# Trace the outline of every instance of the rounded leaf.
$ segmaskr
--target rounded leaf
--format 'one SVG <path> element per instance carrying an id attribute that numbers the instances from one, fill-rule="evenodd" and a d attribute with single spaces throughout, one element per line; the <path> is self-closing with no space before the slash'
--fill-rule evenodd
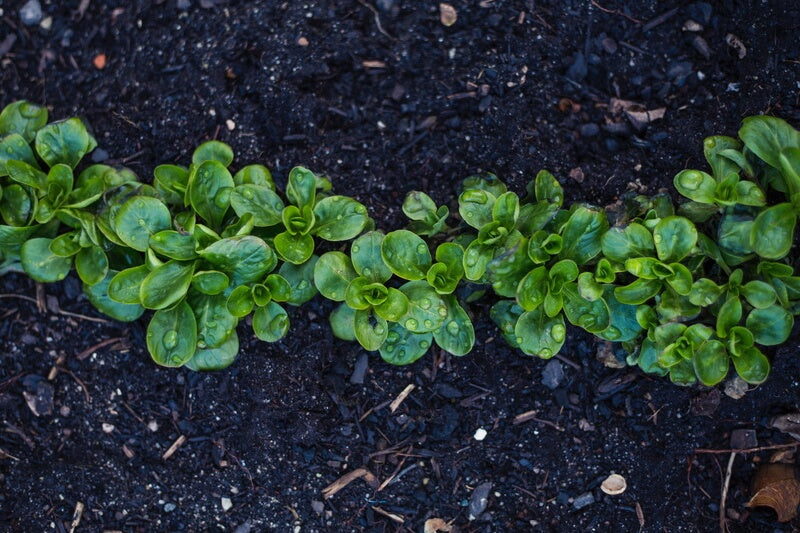
<path id="1" fill-rule="evenodd" d="M 103 249 L 98 246 L 93 245 L 82 249 L 75 255 L 75 267 L 78 274 L 82 281 L 88 285 L 94 285 L 105 279 L 108 272 L 109 266 L 108 259 Z"/>
<path id="2" fill-rule="evenodd" d="M 366 226 L 369 220 L 366 207 L 362 204 L 348 197 L 335 195 L 327 197 L 317 202 L 313 210 L 316 219 L 314 230 L 317 236 L 328 241 L 342 241 L 355 238 Z"/>
<path id="3" fill-rule="evenodd" d="M 143 265 L 123 270 L 117 273 L 111 278 L 108 288 L 108 292 L 109 296 L 113 301 L 124 304 L 141 304 L 140 288 L 144 279 L 148 276 L 150 270 L 146 265 Z"/>
<path id="4" fill-rule="evenodd" d="M 385 342 L 380 346 L 379 351 L 383 360 L 394 365 L 407 365 L 414 362 L 423 356 L 431 346 L 433 334 L 429 332 L 425 333 L 414 333 L 407 330 L 397 323 L 389 324 L 389 332 Z"/>
<path id="5" fill-rule="evenodd" d="M 782 203 L 761 211 L 755 220 L 750 231 L 750 242 L 754 251 L 761 257 L 774 260 L 782 258 L 788 254 L 794 238 L 794 231 L 797 219 L 793 206 L 789 203 Z"/>
<path id="6" fill-rule="evenodd" d="M 515 327 L 515 336 L 520 348 L 524 353 L 545 359 L 549 359 L 559 352 L 566 339 L 566 329 L 562 315 L 558 314 L 554 317 L 548 317 L 542 308 L 538 308 L 531 311 L 527 311 L 520 316 Z"/>
<path id="7" fill-rule="evenodd" d="M 274 191 L 275 189 L 275 185 L 270 171 L 265 166 L 256 164 L 252 165 L 248 165 L 242 168 L 233 176 L 234 182 L 237 186 L 242 185 L 253 185 L 266 187 Z"/>
<path id="8" fill-rule="evenodd" d="M 426 278 L 426 274 L 432 263 L 432 258 L 428 247 L 424 240 L 409 230 L 398 230 L 388 233 L 385 237 L 381 246 L 381 255 L 383 260 L 395 275 L 408 280 L 420 280 Z"/>
<path id="9" fill-rule="evenodd" d="M 367 278 L 373 281 L 382 283 L 388 280 L 392 276 L 392 272 L 383 260 L 381 252 L 382 244 L 385 237 L 380 231 L 370 231 L 357 238 L 351 245 L 351 257 L 354 269 L 358 274 Z"/>
<path id="10" fill-rule="evenodd" d="M 287 231 L 277 234 L 274 239 L 274 245 L 276 250 L 283 260 L 296 264 L 301 264 L 306 262 L 312 256 L 314 249 L 314 241 L 312 235 L 304 234 L 293 235 Z"/>
<path id="11" fill-rule="evenodd" d="M 125 244 L 138 251 L 145 251 L 148 247 L 151 236 L 161 231 L 171 229 L 171 217 L 168 208 L 158 199 L 147 196 L 134 196 L 126 201 L 117 211 L 114 221 L 114 228 L 118 236 Z"/>
<path id="12" fill-rule="evenodd" d="M 351 308 L 345 304 L 341 304 L 330 314 L 330 322 L 333 333 L 337 338 L 349 341 L 355 341 L 354 320 L 356 310 Z"/>
<path id="13" fill-rule="evenodd" d="M 454 295 L 447 295 L 442 298 L 448 310 L 448 316 L 440 327 L 432 333 L 437 344 L 446 351 L 456 356 L 462 356 L 468 354 L 473 348 L 475 341 L 474 327 L 466 311 L 459 304 Z"/>
<path id="14" fill-rule="evenodd" d="M 729 357 L 727 352 L 723 343 L 717 340 L 709 340 L 701 345 L 695 352 L 693 360 L 695 372 L 699 380 L 706 386 L 713 386 L 719 383 L 727 376 L 729 369 Z"/>
<path id="15" fill-rule="evenodd" d="M 334 251 L 323 254 L 316 263 L 314 270 L 314 284 L 322 295 L 327 298 L 334 301 L 344 301 L 346 290 L 350 282 L 358 276 L 348 256 L 341 252 Z"/>
<path id="16" fill-rule="evenodd" d="M 794 323 L 794 319 L 791 313 L 778 305 L 774 305 L 763 309 L 755 309 L 750 312 L 746 320 L 746 327 L 753 335 L 756 343 L 769 346 L 781 344 L 787 340 L 791 332 Z"/>
<path id="17" fill-rule="evenodd" d="M 53 239 L 43 238 L 35 238 L 27 241 L 22 245 L 21 252 L 21 265 L 26 274 L 36 281 L 44 283 L 49 283 L 59 281 L 64 279 L 70 271 L 72 264 L 72 257 L 62 257 L 55 255 L 50 249 L 50 245 Z"/>
<path id="18" fill-rule="evenodd" d="M 124 322 L 128 322 L 136 320 L 144 313 L 144 309 L 141 305 L 120 303 L 111 299 L 108 293 L 109 285 L 111 280 L 118 272 L 109 269 L 107 276 L 99 282 L 93 285 L 88 285 L 84 284 L 83 289 L 88 299 L 96 309 L 108 316 L 116 320 Z"/>
<path id="19" fill-rule="evenodd" d="M 205 160 L 192 170 L 189 180 L 187 193 L 192 207 L 204 220 L 214 228 L 219 228 L 230 204 L 230 197 L 234 187 L 233 178 L 223 163 L 217 160 Z"/>
<path id="20" fill-rule="evenodd" d="M 243 184 L 235 187 L 231 193 L 230 202 L 231 206 L 240 218 L 248 213 L 252 215 L 254 225 L 260 227 L 269 227 L 281 223 L 281 215 L 284 208 L 284 203 L 272 188 L 263 185 Z"/>
<path id="21" fill-rule="evenodd" d="M 194 259 L 198 257 L 196 250 L 198 245 L 197 241 L 193 235 L 172 230 L 163 230 L 151 236 L 149 242 L 149 247 L 159 254 L 168 258 L 177 260 L 186 261 Z"/>
<path id="22" fill-rule="evenodd" d="M 693 201 L 705 204 L 712 204 L 715 200 L 715 192 L 717 184 L 714 178 L 708 174 L 704 172 L 696 170 L 683 170 L 675 176 L 673 182 L 679 193 Z"/>
<path id="23" fill-rule="evenodd" d="M 660 220 L 653 230 L 653 239 L 659 259 L 665 263 L 669 263 L 678 262 L 689 254 L 696 244 L 698 237 L 697 231 L 693 223 L 686 218 L 678 216 L 669 216 Z"/>
<path id="24" fill-rule="evenodd" d="M 35 147 L 37 153 L 47 165 L 51 167 L 59 163 L 67 164 L 74 169 L 86 153 L 93 150 L 98 145 L 81 121 L 76 118 L 71 118 L 66 120 L 52 123 L 44 126 L 36 132 Z"/>
<path id="25" fill-rule="evenodd" d="M 250 286 L 243 285 L 235 288 L 228 296 L 226 303 L 227 310 L 234 316 L 240 318 L 247 316 L 252 310 L 255 305 Z"/>
<path id="26" fill-rule="evenodd" d="M 275 302 L 271 302 L 265 306 L 257 308 L 253 316 L 253 329 L 257 337 L 262 340 L 268 342 L 275 342 L 284 337 L 289 327 L 289 320 L 288 315 L 284 308 Z"/>
<path id="27" fill-rule="evenodd" d="M 763 383 L 769 375 L 770 369 L 770 363 L 764 354 L 756 348 L 751 346 L 742 350 L 740 355 L 732 358 L 736 372 L 742 379 L 748 383 L 756 385 Z"/>
<path id="28" fill-rule="evenodd" d="M 387 338 L 388 332 L 388 324 L 386 320 L 376 315 L 370 310 L 356 310 L 353 317 L 353 323 L 356 340 L 367 350 L 372 351 L 378 350 Z"/>
<path id="29" fill-rule="evenodd" d="M 172 305 L 185 296 L 190 285 L 196 264 L 192 262 L 182 262 L 171 260 L 152 270 L 143 280 L 139 291 L 141 304 L 147 309 L 163 309 Z"/>
<path id="30" fill-rule="evenodd" d="M 200 256 L 230 276 L 232 284 L 237 285 L 258 281 L 275 268 L 277 261 L 275 254 L 269 246 L 260 238 L 250 235 L 240 235 L 218 240 L 198 252 Z"/>
<path id="31" fill-rule="evenodd" d="M 229 277 L 222 272 L 214 270 L 195 271 L 190 285 L 196 290 L 201 293 L 209 295 L 215 295 L 224 291 L 228 288 L 230 281 Z"/>
<path id="32" fill-rule="evenodd" d="M 40 129 L 46 125 L 48 117 L 48 112 L 46 108 L 30 103 L 24 100 L 20 100 L 7 105 L 0 113 L 0 137 L 12 134 L 18 134 L 28 143 L 34 139 L 36 131 Z"/>
<path id="33" fill-rule="evenodd" d="M 187 302 L 193 310 L 197 324 L 197 347 L 201 349 L 219 347 L 234 333 L 239 319 L 229 312 L 226 306 L 226 298 L 223 294 L 213 295 L 207 295 L 199 293 L 192 293 L 187 298 Z"/>
<path id="34" fill-rule="evenodd" d="M 193 153 L 192 162 L 195 165 L 199 165 L 206 161 L 213 161 L 221 163 L 224 167 L 228 167 L 232 163 L 234 156 L 233 152 L 230 146 L 220 141 L 212 140 L 204 143 L 197 147 Z"/>
<path id="35" fill-rule="evenodd" d="M 424 281 L 410 281 L 400 287 L 400 291 L 407 297 L 409 304 L 406 314 L 399 320 L 400 324 L 412 332 L 421 333 L 434 331 L 440 327 L 448 316 L 448 309 L 440 295 Z"/>
<path id="36" fill-rule="evenodd" d="M 317 289 L 313 282 L 313 277 L 314 271 L 318 257 L 313 255 L 308 261 L 299 265 L 286 262 L 281 265 L 277 273 L 287 281 L 291 289 L 290 297 L 285 301 L 291 305 L 298 306 L 312 299 L 317 293 Z"/>
<path id="37" fill-rule="evenodd" d="M 146 339 L 147 346 L 153 360 L 160 365 L 170 367 L 180 367 L 192 358 L 196 350 L 197 328 L 195 317 L 188 303 L 182 301 L 173 308 L 157 311 L 148 325 Z"/>
<path id="38" fill-rule="evenodd" d="M 213 348 L 197 349 L 191 359 L 185 363 L 186 367 L 193 371 L 198 372 L 221 370 L 231 365 L 234 361 L 238 353 L 239 347 L 239 340 L 235 329 L 228 338 L 220 345 Z"/>

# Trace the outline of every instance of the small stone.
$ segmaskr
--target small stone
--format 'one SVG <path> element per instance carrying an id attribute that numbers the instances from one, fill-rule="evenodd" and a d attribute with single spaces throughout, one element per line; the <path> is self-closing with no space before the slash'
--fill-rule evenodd
<path id="1" fill-rule="evenodd" d="M 66 417 L 70 415 L 71 411 L 70 407 L 65 405 L 62 405 L 59 410 L 59 414 L 63 417 Z"/>
<path id="2" fill-rule="evenodd" d="M 446 3 L 439 3 L 440 17 L 440 21 L 443 25 L 447 27 L 451 26 L 456 23 L 457 19 L 457 12 L 455 8 L 451 5 Z"/>
<path id="3" fill-rule="evenodd" d="M 150 432 L 154 433 L 159 429 L 159 425 L 158 424 L 155 420 L 150 420 L 152 421 L 148 422 L 147 427 Z"/>
<path id="4" fill-rule="evenodd" d="M 231 499 L 226 497 L 222 497 L 221 500 L 221 505 L 224 512 L 226 512 L 232 508 L 233 506 Z"/>
<path id="5" fill-rule="evenodd" d="M 585 418 L 581 418 L 579 421 L 578 426 L 582 431 L 588 432 L 592 432 L 596 430 L 596 429 L 595 425 L 590 422 Z"/>
<path id="6" fill-rule="evenodd" d="M 618 50 L 618 46 L 615 40 L 609 37 L 605 37 L 601 42 L 602 47 L 607 53 L 612 54 Z"/>
<path id="7" fill-rule="evenodd" d="M 579 510 L 592 504 L 596 502 L 594 496 L 591 492 L 586 492 L 577 497 L 573 501 L 573 506 L 575 510 Z"/>
<path id="8" fill-rule="evenodd" d="M 316 514 L 320 515 L 323 513 L 324 509 L 324 502 L 315 500 L 311 502 L 312 511 L 313 510 Z"/>
<path id="9" fill-rule="evenodd" d="M 113 432 L 115 428 L 116 427 L 112 424 L 103 422 L 105 423 L 102 423 L 102 429 L 104 433 L 109 434 Z"/>
<path id="10" fill-rule="evenodd" d="M 477 486 L 473 491 L 470 497 L 469 504 L 469 520 L 475 520 L 484 512 L 488 505 L 488 497 L 493 485 L 491 482 L 486 482 Z"/>
<path id="11" fill-rule="evenodd" d="M 395 0 L 377 0 L 376 7 L 380 10 L 387 13 L 391 11 L 395 6 Z"/>
<path id="12" fill-rule="evenodd" d="M 705 39 L 698 35 L 696 35 L 692 38 L 691 43 L 694 49 L 707 60 L 711 57 L 711 51 Z"/>
<path id="13" fill-rule="evenodd" d="M 19 13 L 20 19 L 23 24 L 29 26 L 34 26 L 40 23 L 43 15 L 42 8 L 39 0 L 29 0 L 20 8 Z"/>
<path id="14" fill-rule="evenodd" d="M 171 512 L 175 510 L 177 506 L 173 503 L 166 503 L 163 508 L 165 512 Z"/>
<path id="15" fill-rule="evenodd" d="M 587 62 L 583 53 L 579 51 L 575 53 L 573 61 L 566 74 L 568 78 L 574 81 L 580 81 L 584 79 L 588 72 L 588 67 Z"/>
<path id="16" fill-rule="evenodd" d="M 351 384 L 363 384 L 368 367 L 368 357 L 366 352 L 362 352 L 359 356 L 355 363 L 353 372 L 349 380 Z"/>
<path id="17" fill-rule="evenodd" d="M 229 131 L 233 131 L 235 129 L 236 125 L 234 121 L 230 119 L 225 120 L 226 126 Z"/>
<path id="18" fill-rule="evenodd" d="M 742 398 L 747 393 L 749 389 L 749 385 L 737 375 L 732 379 L 726 382 L 724 387 L 724 391 L 726 395 L 732 398 L 737 400 Z"/>
<path id="19" fill-rule="evenodd" d="M 234 532 L 235 533 L 250 533 L 252 529 L 252 521 L 249 519 L 243 523 L 238 526 L 237 527 Z"/>
<path id="20" fill-rule="evenodd" d="M 94 163 L 101 163 L 105 161 L 110 157 L 107 151 L 101 148 L 97 148 L 91 153 L 91 158 Z"/>
<path id="21" fill-rule="evenodd" d="M 559 360 L 555 359 L 551 359 L 546 365 L 542 372 L 542 384 L 551 389 L 552 390 L 556 389 L 562 382 L 564 378 L 563 366 Z"/>
<path id="22" fill-rule="evenodd" d="M 754 448 L 758 446 L 757 436 L 755 431 L 751 429 L 736 429 L 731 432 L 730 443 L 730 447 L 733 449 L 745 449 Z"/>
<path id="23" fill-rule="evenodd" d="M 309 44 L 309 42 L 307 38 L 302 36 L 297 40 L 297 44 L 302 47 L 307 47 Z"/>
<path id="24" fill-rule="evenodd" d="M 177 8 L 184 11 L 189 9 L 191 6 L 191 0 L 177 0 Z"/>
<path id="25" fill-rule="evenodd" d="M 484 428 L 479 428 L 475 431 L 474 436 L 473 436 L 476 441 L 483 441 L 486 437 L 488 433 L 487 432 Z"/>
<path id="26" fill-rule="evenodd" d="M 703 26 L 697 22 L 689 18 L 682 27 L 682 31 L 691 32 L 699 32 L 703 31 Z"/>
<path id="27" fill-rule="evenodd" d="M 596 136 L 600 131 L 600 129 L 598 125 L 594 123 L 588 123 L 586 124 L 582 124 L 579 128 L 579 132 L 582 137 L 588 138 Z"/>
<path id="28" fill-rule="evenodd" d="M 611 474 L 601 483 L 601 490 L 606 494 L 613 496 L 621 494 L 626 491 L 627 485 L 625 478 L 618 474 Z"/>
<path id="29" fill-rule="evenodd" d="M 35 416 L 48 416 L 52 414 L 53 410 L 54 389 L 51 384 L 41 379 L 35 386 L 35 392 L 23 391 L 23 395 L 28 406 Z"/>
<path id="30" fill-rule="evenodd" d="M 39 25 L 43 30 L 48 31 L 52 28 L 53 20 L 54 19 L 50 16 L 43 18 Z"/>

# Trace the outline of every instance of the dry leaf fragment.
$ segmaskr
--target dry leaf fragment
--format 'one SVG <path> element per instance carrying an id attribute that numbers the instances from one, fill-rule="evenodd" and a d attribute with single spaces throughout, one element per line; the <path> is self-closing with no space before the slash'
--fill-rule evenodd
<path id="1" fill-rule="evenodd" d="M 432 518 L 425 521 L 424 526 L 424 533 L 433 533 L 444 532 L 446 533 L 452 531 L 452 526 L 446 523 L 443 519 L 439 518 Z"/>
<path id="2" fill-rule="evenodd" d="M 763 464 L 755 474 L 753 482 L 753 495 L 746 507 L 756 507 L 763 506 L 772 508 L 776 513 L 779 522 L 787 522 L 797 516 L 797 508 L 800 503 L 800 482 L 796 477 L 793 465 L 782 463 Z"/>
<path id="3" fill-rule="evenodd" d="M 797 440 L 800 440 L 800 413 L 790 413 L 773 417 L 768 423 L 767 426 L 788 434 Z"/>
<path id="4" fill-rule="evenodd" d="M 439 3 L 440 15 L 440 20 L 443 25 L 449 27 L 453 25 L 457 20 L 457 13 L 455 9 L 452 5 L 445 3 Z"/>
<path id="5" fill-rule="evenodd" d="M 370 471 L 362 467 L 352 471 L 344 475 L 323 489 L 322 494 L 325 499 L 330 498 L 353 481 L 357 479 L 362 478 L 366 481 L 368 485 L 374 489 L 378 487 L 378 480 Z"/>

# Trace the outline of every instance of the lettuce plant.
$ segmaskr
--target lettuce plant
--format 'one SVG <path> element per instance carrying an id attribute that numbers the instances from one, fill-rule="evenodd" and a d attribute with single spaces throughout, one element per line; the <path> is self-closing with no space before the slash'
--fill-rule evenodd
<path id="1" fill-rule="evenodd" d="M 365 206 L 352 198 L 332 194 L 330 181 L 300 166 L 291 169 L 281 192 L 267 167 L 255 164 L 235 168 L 232 147 L 213 139 L 198 146 L 188 166 L 165 163 L 154 168 L 152 184 L 141 183 L 130 170 L 82 162 L 97 143 L 79 118 L 49 123 L 46 109 L 19 101 L 0 111 L 0 272 L 20 270 L 39 282 L 59 281 L 75 268 L 89 301 L 105 314 L 126 322 L 148 314 L 147 347 L 157 364 L 203 370 L 221 369 L 233 362 L 239 349 L 238 324 L 248 320 L 258 338 L 272 343 L 284 337 L 290 326 L 290 309 L 320 295 L 338 304 L 329 319 L 335 336 L 356 342 L 393 364 L 412 364 L 435 346 L 458 357 L 470 352 L 475 342 L 474 326 L 464 303 L 491 297 L 490 316 L 510 345 L 540 358 L 554 357 L 568 341 L 568 323 L 605 340 L 623 343 L 628 363 L 682 385 L 720 383 L 733 370 L 749 384 L 767 379 L 771 364 L 762 349 L 788 340 L 800 309 L 800 276 L 795 274 L 792 250 L 800 205 L 800 132 L 774 117 L 747 117 L 737 139 L 720 136 L 706 138 L 703 149 L 710 171 L 687 169 L 676 174 L 673 185 L 685 199 L 676 206 L 667 194 L 626 196 L 608 209 L 581 203 L 564 205 L 564 190 L 552 174 L 541 170 L 519 196 L 491 173 L 465 178 L 457 202 L 457 218 L 421 190 L 408 193 L 401 208 L 410 221 L 406 229 L 385 232 L 375 228 Z"/>

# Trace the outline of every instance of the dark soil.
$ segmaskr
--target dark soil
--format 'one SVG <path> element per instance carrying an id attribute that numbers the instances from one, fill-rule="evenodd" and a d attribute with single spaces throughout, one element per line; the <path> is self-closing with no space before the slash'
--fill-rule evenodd
<path id="1" fill-rule="evenodd" d="M 798 336 L 774 353 L 772 379 L 737 401 L 718 391 L 680 388 L 630 369 L 607 369 L 594 356 L 602 344 L 573 332 L 560 364 L 565 374 L 553 391 L 542 384 L 543 361 L 526 358 L 503 344 L 483 305 L 474 306 L 478 342 L 473 354 L 462 358 L 430 355 L 408 368 L 391 367 L 372 354 L 362 383 L 358 369 L 367 355 L 354 344 L 333 339 L 326 317 L 331 309 L 318 300 L 293 312 L 289 337 L 274 345 L 259 343 L 242 323 L 240 356 L 230 369 L 209 375 L 159 368 L 146 355 L 143 323 L 90 322 L 97 314 L 81 295 L 77 279 L 41 288 L 47 310 L 36 309 L 37 286 L 22 275 L 0 278 L 0 448 L 11 457 L 0 460 L 0 521 L 5 531 L 69 531 L 78 502 L 84 506 L 77 531 L 420 531 L 429 517 L 452 522 L 462 531 L 715 531 L 728 454 L 696 453 L 697 448 L 727 449 L 734 429 L 753 429 L 761 446 L 792 442 L 789 436 L 768 428 L 770 416 L 800 410 Z M 194 145 L 213 137 L 233 145 L 239 163 L 264 162 L 281 182 L 296 163 L 330 176 L 336 189 L 363 201 L 384 230 L 404 225 L 399 207 L 406 191 L 419 188 L 452 207 L 459 181 L 480 169 L 495 172 L 519 193 L 542 167 L 561 177 L 569 198 L 607 205 L 631 187 L 650 193 L 669 186 L 678 169 L 703 165 L 702 138 L 714 134 L 734 135 L 743 116 L 767 111 L 800 125 L 800 8 L 794 0 L 689 2 L 670 1 L 452 0 L 459 18 L 451 28 L 440 23 L 438 3 L 401 0 L 230 1 L 42 1 L 46 29 L 20 23 L 21 1 L 0 0 L 0 86 L 3 104 L 22 98 L 47 105 L 55 119 L 77 114 L 89 121 L 110 163 L 125 164 L 148 180 L 156 163 L 187 163 Z M 797 531 L 800 520 L 780 525 L 771 511 L 746 509 L 753 470 L 771 451 L 737 456 L 726 503 L 733 531 Z M 665 117 L 639 129 L 612 111 L 611 98 L 634 101 L 653 111 L 665 107 Z M 340 477 L 363 466 L 387 485 L 379 492 L 359 478 L 327 500 L 321 490 Z M 598 485 L 613 471 L 627 478 L 627 492 L 611 498 Z M 387 405 L 411 383 L 416 387 L 393 414 Z M 728 33 L 739 37 L 744 55 L 725 42 Z M 165 460 L 162 456 L 181 435 L 186 441 Z M 681 30 L 690 18 L 703 27 L 697 33 Z M 514 425 L 514 416 L 531 411 L 536 418 Z M 100 53 L 108 59 L 104 70 L 92 63 Z M 479 427 L 489 432 L 482 442 L 472 438 Z"/>

